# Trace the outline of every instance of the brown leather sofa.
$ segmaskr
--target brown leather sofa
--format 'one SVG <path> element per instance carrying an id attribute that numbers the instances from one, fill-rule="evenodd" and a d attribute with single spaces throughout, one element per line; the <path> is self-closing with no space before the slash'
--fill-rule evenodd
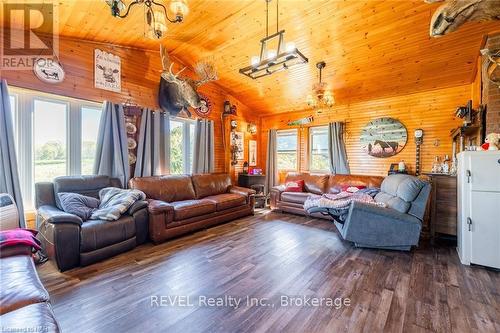
<path id="1" fill-rule="evenodd" d="M 46 291 L 38 277 L 31 255 L 31 247 L 20 245 L 2 249 L 0 256 L 0 322 L 2 332 L 60 332 L 59 326 L 56 320 L 50 304 L 48 291 Z"/>
<path id="2" fill-rule="evenodd" d="M 134 178 L 129 181 L 130 188 L 141 190 L 146 194 L 149 204 L 149 234 L 153 242 L 158 243 L 173 237 L 249 215 L 254 213 L 255 191 L 253 190 L 232 185 L 230 176 L 226 174 L 200 174 L 198 175 L 172 175 Z"/>
<path id="3" fill-rule="evenodd" d="M 376 176 L 352 175 L 338 175 L 320 174 L 298 173 L 288 173 L 284 182 L 300 180 L 304 180 L 305 192 L 284 192 L 285 186 L 283 185 L 273 187 L 270 192 L 270 204 L 272 210 L 292 213 L 302 215 L 308 215 L 303 208 L 304 201 L 311 195 L 320 195 L 328 193 L 338 193 L 344 185 L 356 186 L 379 187 L 384 179 L 384 177 Z M 332 219 L 331 217 L 320 214 L 314 214 L 311 216 L 328 219 Z"/>

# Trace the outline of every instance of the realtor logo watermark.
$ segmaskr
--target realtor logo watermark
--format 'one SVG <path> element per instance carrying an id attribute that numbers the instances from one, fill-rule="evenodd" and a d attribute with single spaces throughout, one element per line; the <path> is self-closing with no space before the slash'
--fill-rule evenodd
<path id="1" fill-rule="evenodd" d="M 280 295 L 268 298 L 266 297 L 240 296 L 227 295 L 217 296 L 199 295 L 195 296 L 191 295 L 152 295 L 150 298 L 150 306 L 154 308 L 171 307 L 219 307 L 230 308 L 234 310 L 244 307 L 263 307 L 272 308 L 295 307 L 325 307 L 337 309 L 351 306 L 351 299 L 339 297 L 319 297 L 307 295 Z"/>
<path id="2" fill-rule="evenodd" d="M 24 0 L 7 0 L 2 3 L 1 17 L 3 24 L 1 28 L 0 70 L 21 70 L 32 69 L 33 65 L 35 61 L 53 61 L 52 59 L 58 57 L 59 50 L 59 46 L 57 18 L 57 7 L 55 3 Z"/>

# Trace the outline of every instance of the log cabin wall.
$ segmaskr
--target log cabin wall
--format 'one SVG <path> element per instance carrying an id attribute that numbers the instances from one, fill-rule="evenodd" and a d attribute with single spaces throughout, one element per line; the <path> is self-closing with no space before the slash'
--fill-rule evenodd
<path id="1" fill-rule="evenodd" d="M 483 77 L 482 80 L 483 84 L 482 97 L 482 104 L 486 106 L 487 110 L 486 115 L 486 134 L 493 133 L 500 133 L 500 88 L 489 80 L 486 73 L 482 73 Z M 495 51 L 500 50 L 500 33 L 488 35 L 485 45 L 485 48 Z M 482 61 L 487 62 L 486 57 L 483 57 Z"/>
<path id="2" fill-rule="evenodd" d="M 106 43 L 97 43 L 60 37 L 60 60 L 65 70 L 65 80 L 60 84 L 47 84 L 37 79 L 31 70 L 1 71 L 1 77 L 6 79 L 9 85 L 24 88 L 75 98 L 99 102 L 109 100 L 115 103 L 122 103 L 129 102 L 144 107 L 159 109 L 157 98 L 160 77 L 161 63 L 159 52 L 118 46 Z M 237 171 L 241 170 L 243 160 L 234 167 L 230 167 L 229 140 L 229 117 L 238 121 L 238 131 L 245 132 L 245 160 L 248 160 L 248 141 L 252 139 L 257 140 L 258 134 L 252 135 L 246 131 L 248 122 L 258 123 L 258 116 L 254 113 L 244 104 L 232 96 L 216 83 L 209 83 L 200 87 L 200 92 L 209 98 L 212 104 L 212 111 L 209 116 L 215 123 L 215 172 L 230 172 L 235 180 Z M 120 56 L 122 69 L 122 93 L 117 93 L 94 88 L 94 49 L 100 49 Z M 223 145 L 222 134 L 223 127 L 221 118 L 224 100 L 228 100 L 237 107 L 237 116 L 226 117 L 225 123 L 226 146 Z M 184 65 L 174 58 L 174 71 L 180 70 Z M 185 70 L 182 75 L 194 76 L 192 70 Z M 197 117 L 193 110 L 193 117 Z"/>
<path id="3" fill-rule="evenodd" d="M 456 87 L 436 90 L 401 96 L 380 99 L 343 105 L 334 105 L 333 110 L 317 117 L 312 110 L 265 116 L 261 118 L 261 147 L 265 150 L 267 146 L 267 137 L 269 129 L 282 129 L 293 128 L 286 125 L 288 121 L 302 118 L 314 114 L 314 122 L 299 129 L 299 171 L 309 171 L 308 151 L 309 147 L 309 127 L 323 125 L 335 121 L 346 121 L 346 139 L 347 153 L 352 174 L 381 175 L 386 175 L 391 163 L 396 163 L 403 160 L 411 172 L 415 172 L 415 155 L 414 130 L 420 128 L 424 130 L 424 138 L 421 150 L 421 172 L 431 171 L 433 158 L 437 155 L 442 156 L 452 154 L 452 143 L 449 135 L 451 130 L 460 124 L 461 120 L 455 119 L 454 112 L 457 106 L 465 104 L 471 97 L 473 85 L 464 85 Z M 359 139 L 362 128 L 371 120 L 380 117 L 392 117 L 398 119 L 407 128 L 408 138 L 407 144 L 399 154 L 388 158 L 376 158 L 370 156 L 362 150 Z M 265 151 L 261 150 L 260 157 L 261 164 L 265 165 Z M 280 172 L 281 181 L 286 172 Z"/>

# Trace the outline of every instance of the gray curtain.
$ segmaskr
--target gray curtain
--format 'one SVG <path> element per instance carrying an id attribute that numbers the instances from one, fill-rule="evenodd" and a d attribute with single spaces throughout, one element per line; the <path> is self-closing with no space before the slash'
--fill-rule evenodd
<path id="1" fill-rule="evenodd" d="M 265 190 L 267 194 L 272 187 L 278 185 L 279 176 L 277 166 L 277 129 L 270 129 L 268 135 L 266 167 Z"/>
<path id="2" fill-rule="evenodd" d="M 2 79 L 0 87 L 0 193 L 7 193 L 12 196 L 17 206 L 19 213 L 19 223 L 20 227 L 25 228 L 25 224 L 23 204 L 21 193 L 15 148 L 13 121 L 13 117 L 10 103 L 7 82 Z"/>
<path id="3" fill-rule="evenodd" d="M 101 116 L 96 149 L 96 156 L 94 164 L 94 174 L 99 175 L 106 175 L 118 178 L 122 181 L 122 186 L 126 187 L 130 174 L 127 143 L 127 139 L 124 114 L 122 105 L 112 103 L 105 100 L 103 104 L 103 108 Z"/>
<path id="4" fill-rule="evenodd" d="M 330 172 L 333 174 L 350 174 L 345 144 L 343 139 L 344 125 L 342 122 L 334 122 L 329 124 L 328 133 L 328 142 L 329 160 Z"/>
<path id="5" fill-rule="evenodd" d="M 160 175 L 164 175 L 169 173 L 170 139 L 170 127 L 169 114 L 163 112 L 146 109 L 144 109 L 142 113 L 138 142 L 137 157 L 134 174 L 135 177 L 140 177 Z"/>
<path id="6" fill-rule="evenodd" d="M 211 173 L 214 171 L 215 161 L 214 136 L 214 121 L 203 119 L 198 119 L 196 123 L 194 147 L 193 158 L 193 163 L 192 170 L 193 174 L 202 173 Z"/>

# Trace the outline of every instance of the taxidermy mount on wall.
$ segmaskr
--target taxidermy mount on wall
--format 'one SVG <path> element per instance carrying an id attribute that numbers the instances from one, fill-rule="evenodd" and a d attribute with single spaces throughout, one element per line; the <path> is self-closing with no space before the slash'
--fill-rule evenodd
<path id="1" fill-rule="evenodd" d="M 443 36 L 458 29 L 462 25 L 466 22 L 471 21 L 487 21 L 500 20 L 500 0 L 425 0 L 426 3 L 446 2 L 438 8 L 431 19 L 430 28 L 430 37 L 438 37 Z"/>
<path id="2" fill-rule="evenodd" d="M 194 70 L 199 79 L 195 80 L 188 77 L 179 77 L 179 74 L 187 68 L 183 68 L 174 75 L 173 68 L 174 63 L 170 59 L 167 50 L 160 44 L 160 52 L 163 70 L 161 76 L 159 91 L 159 104 L 162 109 L 174 116 L 183 111 L 191 118 L 191 114 L 188 108 L 198 108 L 202 106 L 202 102 L 197 90 L 201 85 L 218 79 L 216 70 L 213 64 L 205 62 L 200 62 L 196 64 Z"/>

